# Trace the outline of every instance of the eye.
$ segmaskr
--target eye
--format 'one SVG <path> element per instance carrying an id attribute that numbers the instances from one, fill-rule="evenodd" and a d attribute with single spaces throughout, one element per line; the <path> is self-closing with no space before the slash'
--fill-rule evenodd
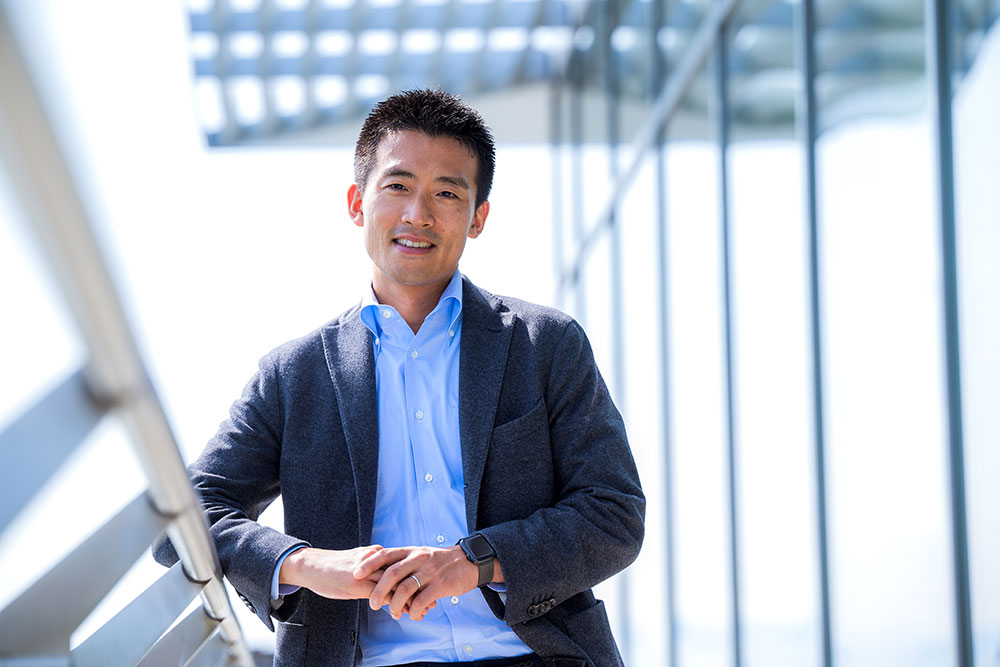
<path id="1" fill-rule="evenodd" d="M 446 198 L 450 198 L 459 199 L 458 195 L 452 192 L 448 191 L 443 191 L 439 194 Z"/>
<path id="2" fill-rule="evenodd" d="M 387 189 L 399 191 L 405 191 L 405 186 L 400 183 L 391 183 L 386 186 Z"/>

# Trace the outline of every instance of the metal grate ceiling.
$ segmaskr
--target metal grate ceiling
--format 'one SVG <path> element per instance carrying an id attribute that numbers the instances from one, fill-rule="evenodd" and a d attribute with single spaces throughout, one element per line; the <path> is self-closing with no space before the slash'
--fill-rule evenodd
<path id="1" fill-rule="evenodd" d="M 681 0 L 664 3 L 664 25 L 653 31 L 650 0 L 189 0 L 192 60 L 204 132 L 211 146 L 274 142 L 302 136 L 363 116 L 374 103 L 397 90 L 438 86 L 463 96 L 510 90 L 568 74 L 583 89 L 606 90 L 602 45 L 594 45 L 597 30 L 607 30 L 607 44 L 616 63 L 616 90 L 640 114 L 644 104 L 655 97 L 649 63 L 655 47 L 669 65 L 677 60 L 711 4 L 710 0 Z M 923 95 L 926 44 L 922 3 L 911 0 L 816 0 L 820 102 L 829 110 L 826 125 L 860 114 L 904 111 L 919 105 Z M 800 84 L 795 61 L 795 0 L 744 0 L 731 29 L 730 92 L 735 122 L 755 131 L 784 131 L 795 122 L 796 93 Z M 984 33 L 1000 12 L 1000 0 L 964 0 L 956 3 L 960 71 L 967 68 Z M 684 106 L 692 117 L 705 116 L 709 93 L 707 86 L 694 85 Z"/>

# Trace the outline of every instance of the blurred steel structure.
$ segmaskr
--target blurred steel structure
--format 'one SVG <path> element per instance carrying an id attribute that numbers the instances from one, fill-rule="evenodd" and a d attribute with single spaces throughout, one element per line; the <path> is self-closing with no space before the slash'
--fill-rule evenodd
<path id="1" fill-rule="evenodd" d="M 546 81 L 554 75 L 571 42 L 570 26 L 577 22 L 585 0 L 505 0 L 468 2 L 452 0 L 359 0 L 355 2 L 288 2 L 233 3 L 223 0 L 191 8 L 190 17 L 194 72 L 205 104 L 213 108 L 213 120 L 204 127 L 210 145 L 227 145 L 278 138 L 361 116 L 377 101 L 395 90 L 437 86 L 465 95 L 505 89 L 530 82 Z"/>
<path id="2" fill-rule="evenodd" d="M 604 146 L 612 169 L 611 186 L 585 222 L 582 204 L 569 216 L 561 205 L 556 211 L 556 243 L 573 238 L 555 253 L 561 305 L 574 304 L 578 318 L 588 311 L 586 279 L 597 248 L 607 248 L 603 281 L 620 286 L 624 270 L 618 248 L 620 210 L 641 170 L 655 159 L 659 294 L 663 450 L 667 496 L 665 517 L 667 665 L 677 667 L 679 660 L 672 491 L 676 472 L 672 463 L 667 251 L 667 189 L 664 172 L 664 137 L 707 139 L 715 144 L 718 162 L 723 373 L 729 548 L 730 664 L 739 667 L 746 661 L 743 621 L 738 503 L 739 457 L 734 398 L 729 152 L 738 131 L 741 140 L 780 137 L 797 131 L 804 156 L 809 320 L 815 470 L 819 660 L 827 667 L 835 663 L 830 591 L 822 324 L 821 275 L 817 217 L 816 146 L 820 134 L 850 120 L 916 112 L 929 96 L 935 128 L 939 226 L 941 230 L 942 291 L 948 409 L 955 651 L 953 664 L 970 667 L 974 661 L 966 519 L 959 350 L 959 329 L 951 107 L 955 81 L 969 68 L 983 35 L 1000 14 L 1000 2 L 847 2 L 811 0 L 792 2 L 761 0 L 665 3 L 609 1 L 592 5 L 576 35 L 589 28 L 589 40 L 578 42 L 555 86 L 554 114 L 569 121 L 570 133 L 552 133 L 559 201 L 581 202 L 589 181 L 578 164 L 581 145 Z M 634 98 L 647 102 L 632 124 L 629 157 L 622 161 L 620 125 Z M 617 352 L 621 347 L 620 289 L 612 288 L 611 340 Z M 568 145 L 573 154 L 568 179 L 561 171 L 563 148 Z M 619 13 L 609 29 L 599 7 L 615 7 Z M 601 110 L 600 97 L 609 97 L 614 109 Z M 665 79 L 659 74 L 661 58 L 667 61 Z M 629 625 L 626 596 L 623 624 Z M 816 109 L 821 103 L 826 113 L 819 119 Z M 616 390 L 624 383 L 616 371 Z M 624 363 L 615 356 L 616 370 Z"/>
<path id="3" fill-rule="evenodd" d="M 223 584 L 220 565 L 163 409 L 151 384 L 78 193 L 18 47 L 20 35 L 14 34 L 4 8 L 0 5 L 0 90 L 5 91 L 0 111 L 0 155 L 22 205 L 88 349 L 89 362 L 0 434 L 0 484 L 5 490 L 0 529 L 5 528 L 106 413 L 124 420 L 150 486 L 141 494 L 0 612 L 0 665 L 252 665 L 252 661 Z M 176 546 L 182 560 L 81 644 L 70 650 L 70 635 L 165 528 Z M 202 604 L 164 634 L 200 594 Z"/>
<path id="4" fill-rule="evenodd" d="M 632 105 L 623 105 L 620 123 L 625 128 L 644 115 L 643 106 L 658 94 L 645 65 L 652 45 L 669 64 L 680 62 L 703 18 L 721 3 L 699 0 L 654 3 L 649 0 L 283 0 L 189 2 L 192 59 L 206 139 L 212 145 L 298 141 L 328 127 L 363 116 L 375 102 L 396 90 L 438 86 L 467 97 L 544 82 L 564 71 L 570 54 L 589 54 L 600 24 L 607 25 L 607 46 L 616 62 L 615 94 Z M 828 125 L 866 113 L 914 107 L 913 86 L 922 80 L 924 57 L 923 8 L 910 0 L 828 0 L 816 4 L 815 42 L 822 45 L 826 66 L 816 82 L 826 104 L 837 107 L 824 116 Z M 765 136 L 794 123 L 799 69 L 793 61 L 792 33 L 785 28 L 799 3 L 753 0 L 747 4 L 755 19 L 743 27 L 734 42 L 729 74 L 733 121 Z M 712 91 L 696 85 L 676 111 L 695 123 L 688 131 L 704 138 L 712 128 L 702 122 Z M 959 7 L 964 22 L 978 25 L 991 11 L 989 2 L 963 2 Z M 646 10 L 651 5 L 664 5 L 663 18 L 651 33 Z M 974 38 L 958 46 L 962 66 L 967 67 L 976 45 Z M 863 96 L 875 86 L 893 92 L 873 100 Z M 587 137 L 603 132 L 603 128 L 587 126 Z M 885 78 L 885 64 L 891 64 L 891 78 Z"/>

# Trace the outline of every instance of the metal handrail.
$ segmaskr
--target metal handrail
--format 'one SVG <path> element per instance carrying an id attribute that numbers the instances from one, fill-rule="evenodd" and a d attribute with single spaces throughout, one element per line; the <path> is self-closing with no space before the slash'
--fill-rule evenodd
<path id="1" fill-rule="evenodd" d="M 220 630 L 236 663 L 249 666 L 253 663 L 224 586 L 218 557 L 167 419 L 149 377 L 77 189 L 25 63 L 17 35 L 12 28 L 5 8 L 0 4 L 0 88 L 5 92 L 0 114 L 0 147 L 8 167 L 8 172 L 47 261 L 91 355 L 83 373 L 90 396 L 100 406 L 121 416 L 129 431 L 132 444 L 149 482 L 148 492 L 157 512 L 172 520 L 167 530 L 189 578 L 205 584 L 201 594 L 206 613 L 220 622 Z"/>

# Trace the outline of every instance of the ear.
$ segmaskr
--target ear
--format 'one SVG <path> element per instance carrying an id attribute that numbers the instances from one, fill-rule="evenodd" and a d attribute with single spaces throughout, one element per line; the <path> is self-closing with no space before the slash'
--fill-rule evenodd
<path id="1" fill-rule="evenodd" d="M 476 238 L 482 233 L 490 208 L 489 201 L 485 201 L 476 209 L 468 234 L 468 238 Z"/>
<path id="2" fill-rule="evenodd" d="M 352 184 L 347 191 L 347 198 L 349 215 L 354 224 L 360 227 L 364 226 L 364 219 L 362 209 L 362 193 L 360 189 L 356 184 Z"/>

